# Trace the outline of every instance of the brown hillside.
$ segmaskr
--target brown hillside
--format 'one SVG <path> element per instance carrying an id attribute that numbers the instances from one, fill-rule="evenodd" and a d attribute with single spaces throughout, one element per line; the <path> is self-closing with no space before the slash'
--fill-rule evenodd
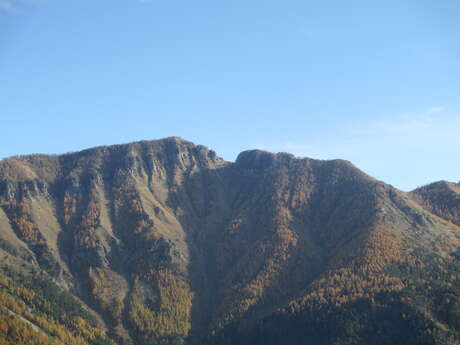
<path id="1" fill-rule="evenodd" d="M 0 263 L 3 272 L 27 275 L 38 271 L 81 300 L 84 306 L 99 319 L 100 327 L 106 327 L 111 337 L 120 344 L 168 344 L 201 343 L 244 344 L 240 336 L 249 339 L 260 332 L 271 335 L 268 324 L 277 318 L 282 328 L 288 314 L 307 321 L 307 314 L 330 308 L 343 308 L 360 300 L 386 305 L 391 302 L 376 302 L 376 297 L 387 293 L 404 299 L 404 305 L 425 315 L 421 320 L 432 326 L 413 328 L 417 335 L 430 331 L 430 339 L 457 336 L 456 324 L 451 322 L 460 303 L 455 287 L 459 278 L 455 253 L 460 245 L 459 186 L 455 184 L 431 185 L 407 194 L 370 177 L 346 161 L 302 159 L 284 153 L 274 154 L 257 150 L 242 152 L 234 163 L 224 161 L 211 150 L 176 137 L 161 140 L 103 147 L 57 156 L 36 155 L 11 158 L 0 161 Z M 450 276 L 432 288 L 450 299 L 438 301 L 423 291 L 436 277 L 434 271 L 425 269 L 435 264 Z M 353 336 L 364 344 L 370 339 L 353 331 Z M 322 340 L 314 344 L 332 344 L 332 340 Z M 410 288 L 418 294 L 405 295 Z M 300 326 L 290 333 L 302 332 Z"/>

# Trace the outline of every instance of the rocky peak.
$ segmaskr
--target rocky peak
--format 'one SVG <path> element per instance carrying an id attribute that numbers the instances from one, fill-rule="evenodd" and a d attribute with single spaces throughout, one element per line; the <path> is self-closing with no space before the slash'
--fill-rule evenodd
<path id="1" fill-rule="evenodd" d="M 261 150 L 249 150 L 241 152 L 237 157 L 235 164 L 236 167 L 243 169 L 258 171 L 262 172 L 263 171 L 275 170 L 279 168 L 284 166 L 288 166 L 292 163 L 299 159 L 289 153 L 273 153 Z M 309 160 L 307 157 L 305 160 Z"/>

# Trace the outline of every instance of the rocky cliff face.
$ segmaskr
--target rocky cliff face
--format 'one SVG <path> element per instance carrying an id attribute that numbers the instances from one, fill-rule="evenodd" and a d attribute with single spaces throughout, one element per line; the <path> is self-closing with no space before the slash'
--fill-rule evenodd
<path id="1" fill-rule="evenodd" d="M 78 298 L 87 309 L 95 314 L 114 340 L 121 344 L 298 344 L 299 339 L 310 338 L 312 344 L 370 344 L 371 334 L 397 323 L 406 325 L 416 344 L 445 344 L 458 338 L 459 296 L 459 263 L 455 254 L 460 247 L 458 185 L 446 183 L 404 193 L 368 176 L 345 160 L 323 161 L 253 150 L 241 153 L 234 163 L 224 161 L 207 148 L 174 137 L 161 140 L 98 148 L 57 156 L 34 155 L 6 159 L 0 162 L 0 244 L 1 266 L 4 272 L 21 272 L 24 276 L 38 271 Z M 358 320 L 351 326 L 343 324 L 356 303 L 369 304 L 361 311 L 372 321 Z M 379 330 L 377 308 L 382 313 L 396 311 Z M 334 323 L 337 333 L 320 330 L 340 314 L 345 315 Z M 397 344 L 393 338 L 389 338 L 381 344 Z M 316 324 L 316 329 L 303 326 Z M 403 307 L 394 305 L 396 299 Z"/>

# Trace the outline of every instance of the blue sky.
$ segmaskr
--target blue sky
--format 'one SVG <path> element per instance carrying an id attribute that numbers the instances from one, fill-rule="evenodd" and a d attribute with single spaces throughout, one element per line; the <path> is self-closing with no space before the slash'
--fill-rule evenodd
<path id="1" fill-rule="evenodd" d="M 61 153 L 101 145 L 160 138 L 175 135 L 212 148 L 225 158 L 232 161 L 241 150 L 257 148 L 322 159 L 340 158 L 349 160 L 368 173 L 405 191 L 436 180 L 460 181 L 460 20 L 460 2 L 453 0 L 320 1 L 230 0 L 163 1 L 155 0 L 0 0 L 0 158 L 25 153 Z"/>

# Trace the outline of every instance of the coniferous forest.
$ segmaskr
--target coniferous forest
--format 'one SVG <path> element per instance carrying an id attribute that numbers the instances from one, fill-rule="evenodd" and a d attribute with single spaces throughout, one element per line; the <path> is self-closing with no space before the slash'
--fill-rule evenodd
<path id="1" fill-rule="evenodd" d="M 235 162 L 226 162 L 210 149 L 176 137 L 159 140 L 100 147 L 62 155 L 35 155 L 12 157 L 0 161 L 0 344 L 166 345 L 455 345 L 460 343 L 460 184 L 443 181 L 421 187 L 411 192 L 403 192 L 362 172 L 348 161 L 301 159 L 289 154 L 253 150 L 240 153 Z"/>

